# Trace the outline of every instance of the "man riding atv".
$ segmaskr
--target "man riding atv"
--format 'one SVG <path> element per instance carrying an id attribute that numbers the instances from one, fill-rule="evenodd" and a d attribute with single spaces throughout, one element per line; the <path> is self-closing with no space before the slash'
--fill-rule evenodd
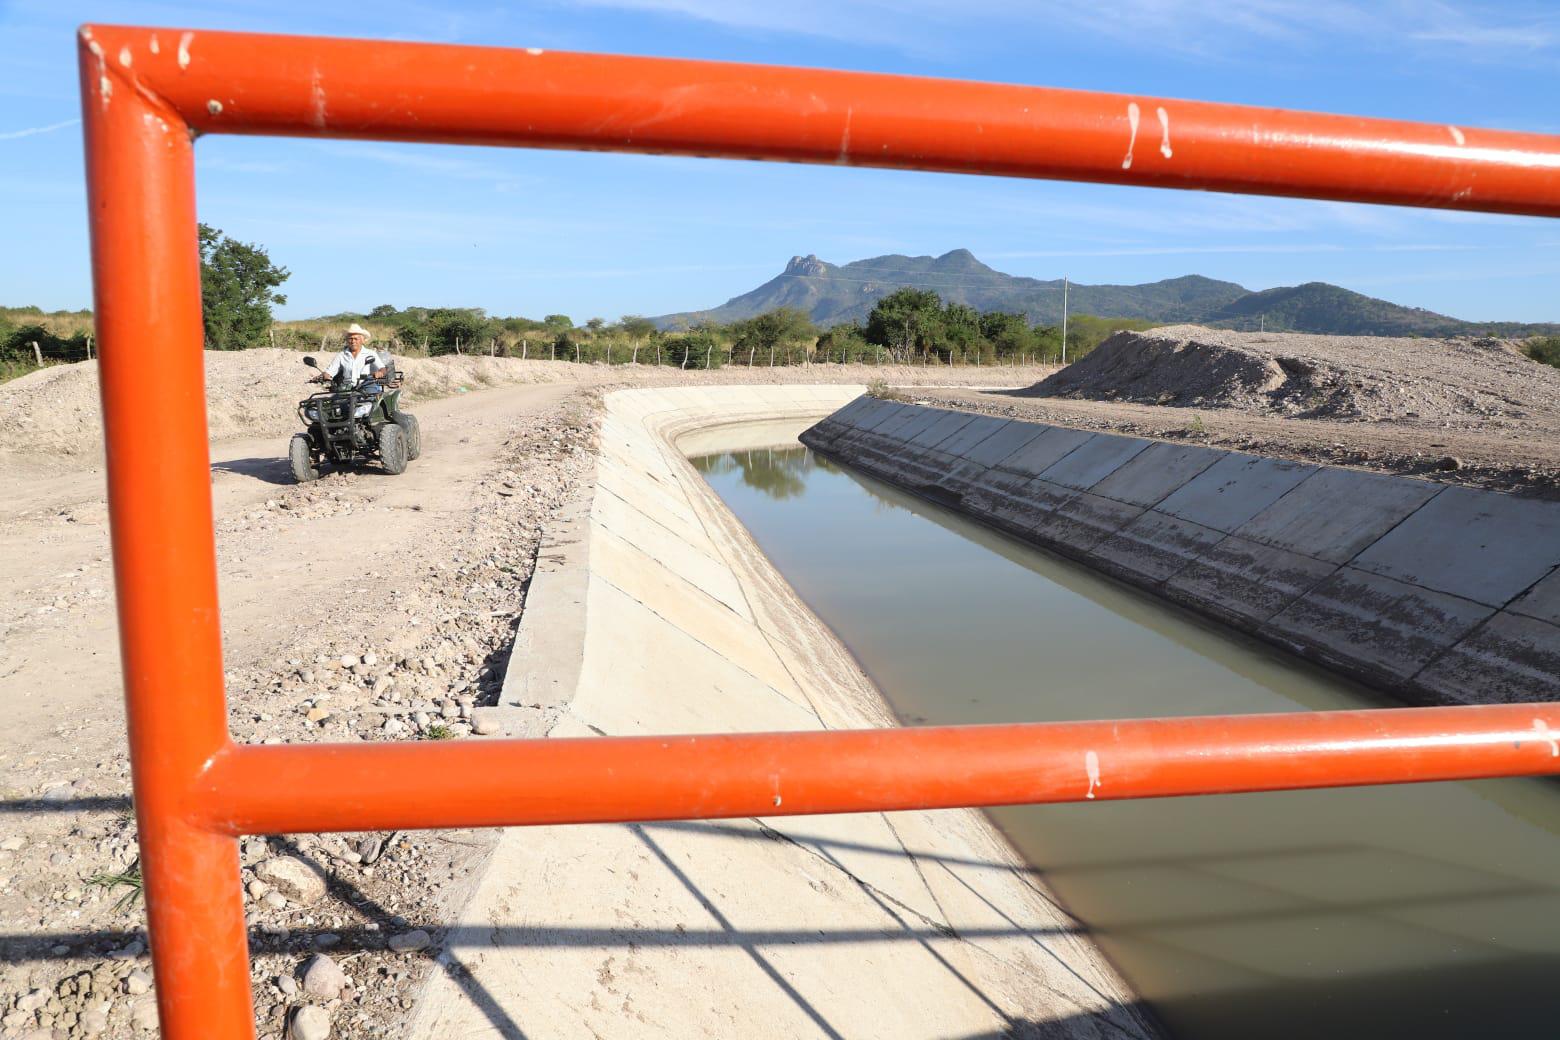
<path id="1" fill-rule="evenodd" d="M 370 338 L 369 332 L 357 323 L 352 323 L 345 332 L 346 346 L 333 360 L 328 367 L 311 381 L 325 383 L 336 381 L 347 387 L 355 386 L 365 373 L 369 373 L 375 378 L 383 378 L 386 372 L 385 363 L 373 349 L 366 346 Z"/>
<path id="2" fill-rule="evenodd" d="M 289 446 L 289 462 L 294 478 L 301 483 L 319 479 L 322 465 L 355 466 L 376 460 L 388 474 L 400 474 L 421 452 L 420 428 L 414 416 L 400 409 L 401 377 L 389 357 L 368 347 L 369 332 L 354 322 L 345 332 L 346 346 L 323 372 L 312 357 L 304 357 L 304 363 L 319 372 L 311 381 L 328 384 L 329 388 L 299 403 L 299 416 L 307 430 L 294 435 Z"/>

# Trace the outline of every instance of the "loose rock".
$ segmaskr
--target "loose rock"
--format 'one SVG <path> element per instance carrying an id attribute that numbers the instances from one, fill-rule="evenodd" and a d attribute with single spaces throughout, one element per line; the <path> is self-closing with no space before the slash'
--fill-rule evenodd
<path id="1" fill-rule="evenodd" d="M 402 953 L 417 952 L 428 948 L 431 944 L 431 938 L 425 930 L 418 929 L 391 937 L 388 942 L 389 947 L 392 951 Z"/>
<path id="2" fill-rule="evenodd" d="M 351 985 L 351 981 L 331 957 L 318 953 L 310 962 L 303 976 L 303 989 L 306 994 L 324 1000 L 330 1000 L 339 997 L 343 989 Z"/>
<path id="3" fill-rule="evenodd" d="M 288 1028 L 288 1040 L 327 1040 L 331 1028 L 329 1014 L 325 1009 L 314 1005 L 307 1005 L 299 1008 L 293 1016 Z"/>
<path id="4" fill-rule="evenodd" d="M 269 883 L 285 897 L 295 902 L 306 905 L 314 903 L 324 896 L 326 891 L 326 881 L 308 865 L 294 857 L 275 857 L 260 864 L 256 869 L 256 876 Z"/>

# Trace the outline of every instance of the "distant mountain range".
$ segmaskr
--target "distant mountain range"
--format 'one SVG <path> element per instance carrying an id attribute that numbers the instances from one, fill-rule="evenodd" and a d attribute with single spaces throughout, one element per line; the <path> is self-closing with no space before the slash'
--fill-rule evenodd
<path id="1" fill-rule="evenodd" d="M 1241 329 L 1266 329 L 1334 334 L 1405 336 L 1489 335 L 1518 336 L 1560 334 L 1560 324 L 1472 323 L 1419 308 L 1405 307 L 1322 282 L 1253 292 L 1235 283 L 1192 275 L 1139 285 L 1071 285 L 1068 301 L 1070 312 Z M 878 299 L 904 286 L 934 290 L 944 299 L 987 311 L 1024 312 L 1032 323 L 1059 324 L 1062 310 L 1062 281 L 1012 276 L 988 267 L 967 250 L 957 249 L 937 257 L 887 255 L 836 266 L 810 255 L 793 257 L 779 276 L 712 309 L 664 315 L 652 320 L 663 329 L 686 327 L 703 320 L 728 323 L 784 306 L 801 309 L 824 328 L 853 320 L 864 321 Z"/>

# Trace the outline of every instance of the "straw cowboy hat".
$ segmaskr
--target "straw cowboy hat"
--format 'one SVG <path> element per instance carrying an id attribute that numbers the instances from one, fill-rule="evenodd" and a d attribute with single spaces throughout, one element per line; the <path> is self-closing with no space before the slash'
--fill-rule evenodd
<path id="1" fill-rule="evenodd" d="M 365 341 L 372 339 L 372 334 L 360 325 L 354 322 L 345 331 L 345 336 L 350 336 L 355 334 L 364 336 Z"/>

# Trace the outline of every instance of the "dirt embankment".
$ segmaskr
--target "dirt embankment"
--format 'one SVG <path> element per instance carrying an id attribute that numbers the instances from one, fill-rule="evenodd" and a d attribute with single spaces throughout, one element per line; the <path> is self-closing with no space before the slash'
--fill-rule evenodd
<path id="1" fill-rule="evenodd" d="M 1115 335 L 1082 360 L 1025 389 L 931 388 L 915 391 L 917 400 L 1012 418 L 1165 439 L 1187 440 L 1282 458 L 1356 467 L 1560 499 L 1560 371 L 1529 360 L 1506 341 L 1406 339 L 1239 333 L 1186 325 Z"/>
<path id="2" fill-rule="evenodd" d="M 1284 333 L 1244 333 L 1190 326 L 1173 326 L 1142 332 L 1118 333 L 1080 361 L 1034 386 L 1033 396 L 1122 401 L 1176 407 L 1230 408 L 1257 414 L 1338 421 L 1391 422 L 1470 428 L 1536 420 L 1560 423 L 1560 370 L 1532 362 L 1509 341 L 1493 339 L 1435 339 L 1327 336 Z"/>
<path id="3" fill-rule="evenodd" d="M 410 401 L 447 397 L 487 388 L 533 384 L 580 384 L 600 386 L 766 383 L 864 383 L 881 378 L 898 385 L 1015 385 L 1031 383 L 1054 370 L 1049 366 L 949 368 L 911 366 L 815 365 L 769 368 L 736 365 L 708 371 L 652 366 L 612 366 L 465 355 L 395 359 L 406 378 L 404 393 Z M 99 457 L 102 435 L 97 362 L 47 367 L 0 386 L 0 454 Z M 299 352 L 268 349 L 205 353 L 209 435 L 214 442 L 238 437 L 284 436 L 299 427 L 296 403 L 313 390 Z"/>

